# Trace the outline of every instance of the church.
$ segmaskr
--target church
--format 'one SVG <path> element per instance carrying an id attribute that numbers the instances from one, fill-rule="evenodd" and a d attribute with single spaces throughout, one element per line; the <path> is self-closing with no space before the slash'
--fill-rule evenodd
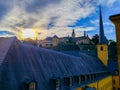
<path id="1" fill-rule="evenodd" d="M 85 44 L 89 45 L 91 42 L 91 40 L 88 35 L 87 36 L 85 31 L 84 30 L 84 35 L 79 37 L 76 37 L 75 31 L 73 28 L 71 35 L 72 36 L 63 37 L 59 37 L 56 35 L 55 35 L 52 37 L 47 37 L 46 39 L 42 40 L 38 40 L 37 45 L 38 43 L 38 47 L 50 48 L 55 47 L 62 43 L 63 44 L 65 44 L 70 41 L 74 42 L 76 45 Z"/>
<path id="2" fill-rule="evenodd" d="M 120 61 L 120 42 L 119 44 L 120 38 L 120 14 L 116 15 L 110 17 L 110 20 L 115 24 L 116 28 L 117 41 L 118 49 L 117 47 L 118 53 L 118 66 L 117 70 L 115 74 L 111 74 L 111 73 L 108 69 L 108 48 L 105 35 L 104 34 L 102 16 L 101 9 L 100 12 L 100 16 L 99 43 L 97 46 L 97 50 L 98 56 L 97 58 L 86 54 L 81 52 L 79 55 L 80 57 L 73 56 L 69 55 L 59 52 L 42 48 L 34 47 L 34 46 L 22 43 L 15 37 L 7 38 L 0 38 L 0 89 L 3 90 L 120 90 Z"/>

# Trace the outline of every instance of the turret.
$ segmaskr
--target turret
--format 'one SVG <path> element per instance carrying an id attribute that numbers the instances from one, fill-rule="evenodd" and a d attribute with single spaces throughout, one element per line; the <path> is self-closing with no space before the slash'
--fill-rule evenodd
<path id="1" fill-rule="evenodd" d="M 75 32 L 73 28 L 72 34 L 72 38 L 75 38 Z"/>

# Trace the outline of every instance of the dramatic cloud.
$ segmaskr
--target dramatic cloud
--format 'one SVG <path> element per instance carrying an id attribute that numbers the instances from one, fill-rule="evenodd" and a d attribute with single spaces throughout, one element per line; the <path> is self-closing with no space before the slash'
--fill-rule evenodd
<path id="1" fill-rule="evenodd" d="M 59 36 L 64 36 L 69 35 L 72 31 L 72 30 L 74 27 L 76 31 L 78 36 L 81 35 L 81 31 L 84 31 L 95 30 L 95 28 L 90 26 L 86 27 L 80 26 L 70 27 L 68 26 L 73 25 L 79 20 L 81 20 L 89 16 L 96 11 L 96 6 L 100 4 L 104 4 L 105 3 L 104 1 L 106 0 L 99 0 L 98 2 L 95 0 L 9 0 L 3 1 L 5 0 L 0 0 L 0 13 L 1 11 L 0 18 L 0 29 L 9 31 L 13 33 L 19 37 L 22 32 L 25 28 L 31 28 L 37 32 L 40 33 L 39 36 L 41 38 L 45 38 L 46 36 L 50 36 L 56 34 Z M 106 4 L 107 3 L 111 5 L 117 0 L 107 0 Z"/>

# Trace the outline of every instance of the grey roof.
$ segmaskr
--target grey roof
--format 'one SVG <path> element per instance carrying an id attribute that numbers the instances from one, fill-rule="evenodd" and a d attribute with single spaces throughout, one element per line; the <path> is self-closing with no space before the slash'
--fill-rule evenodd
<path id="1" fill-rule="evenodd" d="M 77 57 L 68 55 L 58 52 L 41 48 L 35 47 L 31 45 L 24 44 L 20 42 L 14 37 L 13 38 L 9 38 L 0 40 L 2 44 L 2 46 L 0 43 L 0 49 L 2 48 L 3 52 L 5 49 L 6 56 L 5 54 L 3 60 L 2 58 L 2 63 L 0 63 L 0 88 L 2 88 L 2 90 L 20 90 L 19 88 L 22 83 L 25 82 L 30 82 L 28 81 L 33 80 L 37 81 L 38 86 L 38 90 L 50 90 L 49 84 L 49 80 L 52 78 L 60 78 L 72 76 L 82 75 L 96 73 L 105 72 L 107 71 L 106 68 L 98 59 L 85 54 L 82 54 L 81 52 L 81 57 Z M 0 54 L 0 58 L 1 56 L 3 54 Z"/>
<path id="2" fill-rule="evenodd" d="M 52 37 L 48 37 L 44 40 L 52 40 Z"/>
<path id="3" fill-rule="evenodd" d="M 84 39 L 89 39 L 89 40 L 91 39 L 87 36 L 80 36 L 82 37 L 77 37 L 73 39 L 76 41 Z"/>
<path id="4" fill-rule="evenodd" d="M 54 35 L 53 38 L 58 38 L 58 36 L 56 35 Z"/>

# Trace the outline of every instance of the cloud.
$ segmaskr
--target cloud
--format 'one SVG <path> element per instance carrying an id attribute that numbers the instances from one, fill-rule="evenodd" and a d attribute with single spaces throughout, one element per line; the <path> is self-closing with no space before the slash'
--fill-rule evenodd
<path id="1" fill-rule="evenodd" d="M 39 33 L 41 38 L 55 34 L 57 34 L 61 36 L 63 35 L 64 36 L 70 33 L 72 28 L 71 28 L 67 26 L 75 24 L 78 20 L 82 20 L 82 19 L 87 17 L 94 13 L 96 9 L 96 5 L 98 5 L 98 2 L 97 2 L 93 0 L 7 0 L 5 4 L 4 1 L 5 0 L 1 0 L 0 3 L 1 6 L 0 9 L 2 6 L 2 10 L 1 8 L 0 11 L 2 11 L 2 16 L 0 20 L 0 29 L 2 30 L 4 29 L 16 34 L 17 36 L 21 36 L 20 35 L 25 28 L 31 28 L 35 30 Z M 87 28 L 75 26 L 74 28 L 79 31 L 80 30 L 94 30 L 94 28 L 92 27 L 85 27 Z M 107 0 L 109 1 L 106 3 L 110 3 L 111 4 L 115 2 L 115 0 Z M 102 5 L 105 0 L 99 0 L 100 5 L 101 3 Z"/>
<path id="2" fill-rule="evenodd" d="M 97 19 L 93 20 L 90 20 L 90 23 L 96 26 L 99 26 L 99 20 Z M 103 21 L 103 25 L 106 26 L 112 26 L 114 25 L 110 22 L 107 22 Z"/>
<path id="3" fill-rule="evenodd" d="M 112 7 L 116 1 L 117 2 L 118 2 L 119 4 L 120 0 L 98 0 L 98 5 L 100 5 L 108 7 Z"/>
<path id="4" fill-rule="evenodd" d="M 100 25 L 99 24 L 99 20 L 97 19 L 95 20 L 90 20 L 90 23 L 96 26 Z"/>

